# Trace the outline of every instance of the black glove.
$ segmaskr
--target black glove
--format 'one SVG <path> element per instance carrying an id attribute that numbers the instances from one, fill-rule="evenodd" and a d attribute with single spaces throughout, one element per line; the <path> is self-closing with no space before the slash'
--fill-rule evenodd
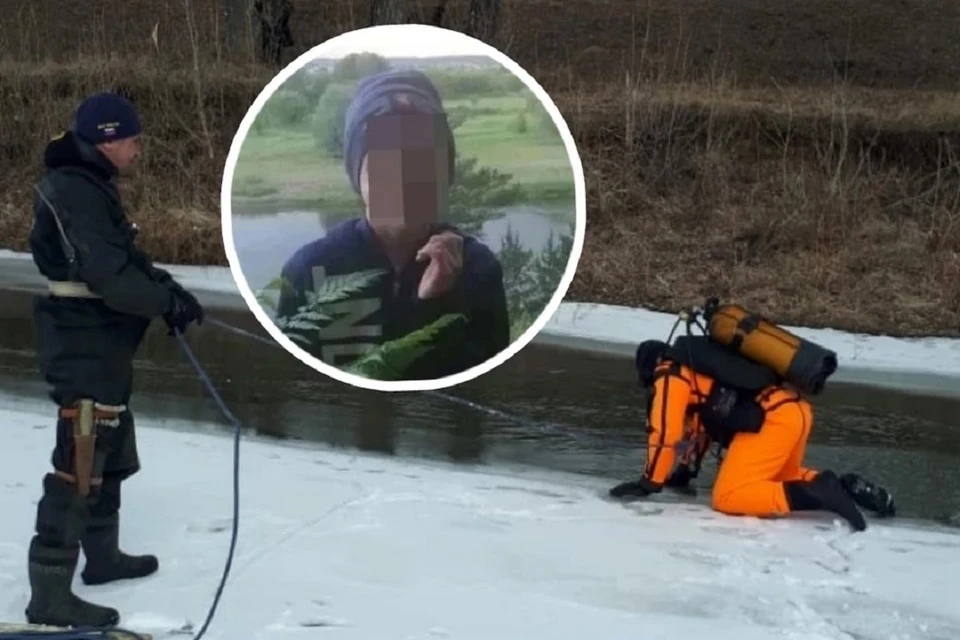
<path id="1" fill-rule="evenodd" d="M 672 472 L 665 482 L 665 486 L 672 488 L 687 488 L 692 480 L 696 477 L 689 465 L 680 465 Z"/>
<path id="2" fill-rule="evenodd" d="M 149 268 L 150 277 L 156 282 L 169 288 L 176 284 L 169 272 L 151 265 Z"/>
<path id="3" fill-rule="evenodd" d="M 625 482 L 617 485 L 609 490 L 609 495 L 614 498 L 631 497 L 646 497 L 650 495 L 661 491 L 662 486 L 652 482 L 646 478 L 643 477 L 638 480 Z"/>
<path id="4" fill-rule="evenodd" d="M 203 308 L 194 296 L 173 280 L 169 286 L 171 293 L 171 305 L 167 312 L 162 316 L 169 329 L 168 335 L 174 335 L 175 332 L 184 333 L 188 325 L 192 322 L 196 322 L 198 326 L 202 324 L 204 316 Z"/>
<path id="5" fill-rule="evenodd" d="M 170 285 L 172 291 L 191 311 L 198 325 L 202 325 L 204 317 L 204 309 L 195 296 L 171 278 Z"/>

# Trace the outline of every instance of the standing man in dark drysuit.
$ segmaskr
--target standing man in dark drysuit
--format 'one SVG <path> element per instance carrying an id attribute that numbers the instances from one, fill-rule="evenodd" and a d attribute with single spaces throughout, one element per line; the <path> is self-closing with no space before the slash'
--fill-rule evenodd
<path id="1" fill-rule="evenodd" d="M 74 129 L 51 140 L 45 151 L 45 174 L 35 189 L 34 222 L 29 241 L 35 265 L 48 281 L 48 294 L 36 298 L 34 307 L 40 371 L 52 388 L 50 395 L 59 408 L 52 472 L 46 473 L 28 558 L 32 596 L 25 614 L 30 623 L 66 626 L 113 626 L 120 620 L 117 610 L 89 603 L 72 594 L 71 585 L 82 548 L 87 562 L 81 577 L 87 585 L 151 575 L 159 567 L 156 556 L 128 556 L 117 548 L 121 483 L 139 470 L 133 418 L 128 404 L 132 389 L 133 358 L 153 318 L 163 317 L 170 331 L 184 331 L 190 322 L 202 323 L 203 311 L 196 299 L 134 245 L 135 228 L 127 219 L 113 178 L 130 167 L 139 155 L 141 124 L 131 102 L 116 94 L 95 94 L 78 107 Z"/>

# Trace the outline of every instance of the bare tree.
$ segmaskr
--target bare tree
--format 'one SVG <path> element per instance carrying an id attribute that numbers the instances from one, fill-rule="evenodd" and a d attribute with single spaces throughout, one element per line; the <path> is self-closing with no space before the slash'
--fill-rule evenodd
<path id="1" fill-rule="evenodd" d="M 497 32 L 501 0 L 470 0 L 466 26 L 461 29 L 451 27 L 480 40 L 492 44 Z M 408 9 L 408 0 L 371 0 L 370 9 L 370 26 L 384 24 L 401 24 L 419 22 L 420 18 L 415 10 Z M 443 21 L 449 0 L 437 0 L 428 23 L 440 27 Z"/>
<path id="2" fill-rule="evenodd" d="M 249 0 L 220 0 L 224 19 L 223 42 L 226 55 L 229 59 L 237 60 L 244 56 L 249 60 L 250 51 L 247 39 Z"/>
<path id="3" fill-rule="evenodd" d="M 371 0 L 370 7 L 370 26 L 390 24 L 402 24 L 410 22 L 406 0 Z"/>
<path id="4" fill-rule="evenodd" d="M 257 0 L 254 4 L 254 9 L 259 19 L 260 25 L 260 55 L 263 62 L 274 65 L 279 66 L 281 62 L 281 55 L 284 48 L 292 47 L 294 43 L 289 23 L 293 8 L 291 0 Z"/>
<path id="5" fill-rule="evenodd" d="M 370 26 L 382 24 L 395 24 L 418 23 L 422 21 L 423 17 L 419 7 L 413 8 L 408 7 L 408 0 L 371 0 Z M 438 0 L 433 10 L 429 23 L 435 26 L 442 26 L 443 17 L 448 0 Z"/>
<path id="6" fill-rule="evenodd" d="M 501 0 L 470 0 L 466 27 L 464 31 L 465 34 L 492 45 L 497 31 Z"/>
<path id="7" fill-rule="evenodd" d="M 431 24 L 434 26 L 441 27 L 442 25 L 443 19 L 447 4 L 447 0 L 439 0 L 437 4 L 434 9 L 431 19 Z"/>

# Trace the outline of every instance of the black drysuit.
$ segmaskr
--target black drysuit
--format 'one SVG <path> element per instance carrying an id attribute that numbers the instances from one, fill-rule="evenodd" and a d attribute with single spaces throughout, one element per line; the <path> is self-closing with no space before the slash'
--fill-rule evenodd
<path id="1" fill-rule="evenodd" d="M 30 247 L 36 267 L 49 281 L 82 283 L 100 298 L 37 296 L 34 306 L 39 370 L 52 388 L 50 396 L 59 407 L 70 407 L 83 398 L 110 406 L 127 406 L 132 390 L 133 359 L 152 319 L 171 312 L 178 286 L 166 271 L 156 268 L 134 244 L 135 228 L 127 221 L 113 178 L 116 171 L 108 159 L 93 146 L 68 133 L 52 141 L 45 150 L 46 173 L 34 200 L 34 225 L 30 235 Z M 90 496 L 79 504 L 69 476 L 75 475 L 72 419 L 59 418 L 52 464 L 59 474 L 47 473 L 37 515 L 37 534 L 31 545 L 30 564 L 62 566 L 74 563 L 81 536 L 92 527 L 116 526 L 120 501 L 120 483 L 140 469 L 132 415 L 128 407 L 119 414 L 119 426 L 98 426 L 92 478 L 102 478 L 102 486 L 92 486 Z M 47 202 L 57 210 L 55 217 Z"/>

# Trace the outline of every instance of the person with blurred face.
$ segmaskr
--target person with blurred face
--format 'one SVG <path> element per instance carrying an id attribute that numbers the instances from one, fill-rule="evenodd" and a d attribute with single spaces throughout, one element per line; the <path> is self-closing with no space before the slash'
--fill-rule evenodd
<path id="1" fill-rule="evenodd" d="M 424 73 L 407 70 L 391 70 L 370 76 L 360 82 L 345 115 L 344 159 L 347 176 L 366 207 L 364 215 L 337 225 L 323 237 L 302 247 L 286 262 L 281 276 L 289 285 L 281 295 L 277 316 L 290 318 L 306 303 L 306 292 L 323 287 L 325 278 L 380 268 L 389 275 L 333 307 L 338 315 L 316 333 L 303 336 L 312 342 L 310 350 L 321 360 L 341 368 L 380 345 L 424 327 L 446 314 L 462 314 L 467 320 L 428 358 L 422 358 L 404 373 L 407 379 L 436 379 L 460 372 L 487 361 L 510 344 L 510 327 L 501 265 L 489 247 L 443 220 L 447 213 L 450 187 L 454 176 L 455 142 L 437 90 Z"/>
<path id="2" fill-rule="evenodd" d="M 190 322 L 202 323 L 203 311 L 197 300 L 135 245 L 135 228 L 127 219 L 114 178 L 132 169 L 140 154 L 141 121 L 132 103 L 119 95 L 106 93 L 91 96 L 78 107 L 74 128 L 55 137 L 45 149 L 45 173 L 35 188 L 34 223 L 29 240 L 33 261 L 48 283 L 48 293 L 35 299 L 34 307 L 39 365 L 58 410 L 56 442 L 51 459 L 53 469 L 45 475 L 27 562 L 32 596 L 25 612 L 29 623 L 62 626 L 112 626 L 120 620 L 117 610 L 89 603 L 73 594 L 71 585 L 82 547 L 86 562 L 81 578 L 90 585 L 150 575 L 159 568 L 155 555 L 129 556 L 118 549 L 121 483 L 139 470 L 133 416 L 128 406 L 132 390 L 133 358 L 153 318 L 163 318 L 170 331 L 184 332 Z"/>

